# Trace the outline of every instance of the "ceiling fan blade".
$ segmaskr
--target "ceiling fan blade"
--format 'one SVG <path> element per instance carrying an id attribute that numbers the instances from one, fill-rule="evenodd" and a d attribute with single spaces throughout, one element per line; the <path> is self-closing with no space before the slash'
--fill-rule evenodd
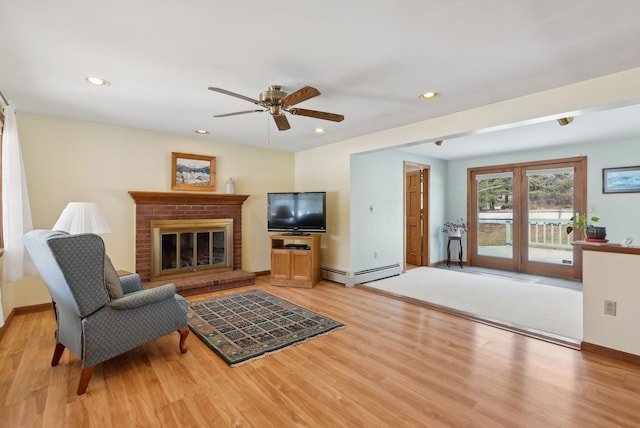
<path id="1" fill-rule="evenodd" d="M 286 96 L 279 101 L 286 106 L 292 106 L 309 99 L 320 95 L 320 92 L 316 89 L 310 86 L 306 86 Z"/>
<path id="2" fill-rule="evenodd" d="M 218 118 L 222 117 L 226 117 L 236 115 L 251 113 L 256 112 L 263 112 L 267 110 L 246 110 L 248 111 L 243 111 L 230 113 L 217 115 L 212 116 Z"/>
<path id="3" fill-rule="evenodd" d="M 235 93 L 221 88 L 213 87 L 208 87 L 209 90 L 221 93 L 227 95 L 242 99 L 253 103 L 257 105 L 261 105 L 259 101 L 246 96 Z"/>
<path id="4" fill-rule="evenodd" d="M 332 121 L 336 122 L 340 122 L 344 120 L 344 116 L 343 115 L 324 112 L 306 109 L 295 108 L 287 111 L 294 115 L 306 116 L 320 119 Z"/>
<path id="5" fill-rule="evenodd" d="M 282 115 L 273 115 L 274 120 L 279 130 L 282 131 L 290 129 L 290 125 L 285 115 L 281 114 Z"/>

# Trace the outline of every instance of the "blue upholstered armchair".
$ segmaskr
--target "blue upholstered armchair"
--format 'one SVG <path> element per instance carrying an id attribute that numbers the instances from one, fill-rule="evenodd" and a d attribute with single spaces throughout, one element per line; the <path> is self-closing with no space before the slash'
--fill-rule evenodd
<path id="1" fill-rule="evenodd" d="M 175 285 L 168 284 L 152 289 L 144 290 L 137 273 L 119 278 L 105 252 L 104 242 L 97 234 L 70 235 L 64 232 L 43 230 L 34 230 L 24 236 L 25 245 L 49 291 L 54 302 L 57 323 L 56 344 L 51 366 L 57 366 L 66 347 L 82 361 L 82 370 L 77 392 L 79 396 L 85 392 L 96 365 L 176 330 L 180 334 L 179 348 L 182 353 L 188 351 L 185 342 L 188 335 L 186 303 L 183 297 L 175 294 Z"/>

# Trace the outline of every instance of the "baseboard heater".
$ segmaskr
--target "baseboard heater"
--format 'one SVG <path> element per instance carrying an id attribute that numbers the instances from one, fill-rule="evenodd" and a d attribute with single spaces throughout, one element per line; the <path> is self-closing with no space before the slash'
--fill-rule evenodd
<path id="1" fill-rule="evenodd" d="M 321 276 L 323 280 L 326 280 L 339 283 L 346 285 L 348 275 L 346 271 L 338 270 L 330 268 L 322 267 L 321 270 Z"/>
<path id="2" fill-rule="evenodd" d="M 341 283 L 347 286 L 352 286 L 359 284 L 399 275 L 401 271 L 400 265 L 397 263 L 391 265 L 363 270 L 352 272 L 353 273 L 324 267 L 320 269 L 322 278 L 329 281 Z"/>

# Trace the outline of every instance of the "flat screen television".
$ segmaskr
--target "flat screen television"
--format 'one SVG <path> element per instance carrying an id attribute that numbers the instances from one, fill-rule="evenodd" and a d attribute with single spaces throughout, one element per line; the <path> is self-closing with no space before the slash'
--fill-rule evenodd
<path id="1" fill-rule="evenodd" d="M 283 192 L 279 193 L 268 193 L 267 197 L 268 201 L 268 231 L 283 232 L 294 235 L 303 235 L 311 232 L 322 233 L 326 232 L 326 192 Z"/>

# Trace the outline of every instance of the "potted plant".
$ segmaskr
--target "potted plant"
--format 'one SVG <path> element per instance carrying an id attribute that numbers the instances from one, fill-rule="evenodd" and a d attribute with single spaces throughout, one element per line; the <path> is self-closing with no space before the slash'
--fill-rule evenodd
<path id="1" fill-rule="evenodd" d="M 585 241 L 604 241 L 606 236 L 606 227 L 598 226 L 594 226 L 600 219 L 599 217 L 595 216 L 588 218 L 586 214 L 581 214 L 571 217 L 571 222 L 567 227 L 566 231 L 568 235 L 574 230 L 584 230 Z"/>
<path id="2" fill-rule="evenodd" d="M 459 220 L 453 221 L 448 222 L 444 223 L 442 231 L 447 234 L 451 237 L 461 237 L 462 233 L 468 232 L 468 226 L 464 219 L 460 218 Z"/>

